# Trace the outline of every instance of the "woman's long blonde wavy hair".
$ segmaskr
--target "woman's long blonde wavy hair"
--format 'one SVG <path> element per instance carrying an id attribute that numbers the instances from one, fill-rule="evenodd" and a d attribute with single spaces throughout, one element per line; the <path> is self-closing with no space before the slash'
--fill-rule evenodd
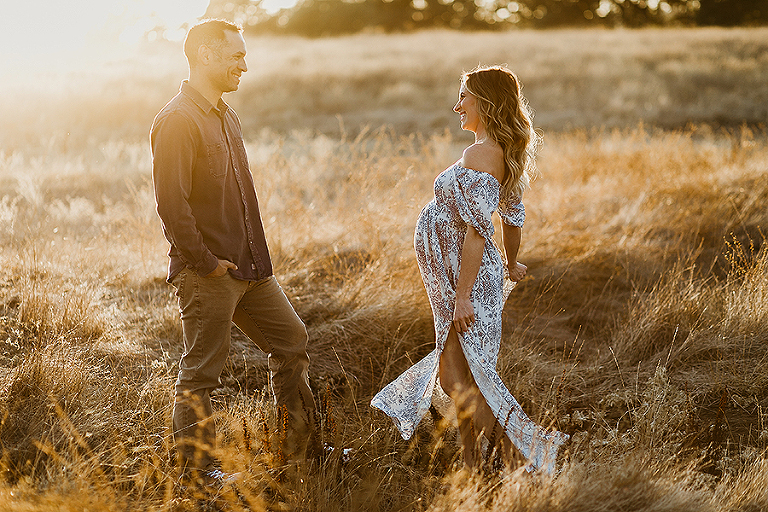
<path id="1" fill-rule="evenodd" d="M 501 198 L 510 197 L 520 200 L 536 174 L 535 155 L 540 143 L 540 136 L 533 127 L 532 119 L 533 114 L 526 100 L 522 95 L 519 81 L 514 73 L 502 66 L 479 67 L 462 75 L 462 81 L 468 92 L 477 98 L 477 108 L 480 119 L 488 135 L 502 147 L 505 161 L 505 174 L 501 184 Z"/>

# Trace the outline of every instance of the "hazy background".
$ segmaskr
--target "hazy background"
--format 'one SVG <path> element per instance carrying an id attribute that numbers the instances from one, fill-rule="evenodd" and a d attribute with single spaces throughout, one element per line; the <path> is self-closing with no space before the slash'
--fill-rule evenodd
<path id="1" fill-rule="evenodd" d="M 765 11 L 745 0 L 718 2 L 719 9 L 730 5 L 729 16 L 701 18 L 708 2 L 583 1 L 513 2 L 367 0 L 350 4 L 337 0 L 268 0 L 112 1 L 78 0 L 66 3 L 46 0 L 6 4 L 0 24 L 1 61 L 0 68 L 0 149 L 29 148 L 51 139 L 76 144 L 88 139 L 144 139 L 153 116 L 176 91 L 187 70 L 180 44 L 187 28 L 203 15 L 232 18 L 246 26 L 249 70 L 238 93 L 226 96 L 241 116 L 247 137 L 266 129 L 284 133 L 294 130 L 309 130 L 329 134 L 344 129 L 354 133 L 362 127 L 388 125 L 399 133 L 459 131 L 451 111 L 460 72 L 480 64 L 505 63 L 518 73 L 536 116 L 537 125 L 548 130 L 634 126 L 639 122 L 673 129 L 692 122 L 724 126 L 764 123 L 768 115 L 768 32 L 761 28 L 690 28 L 696 25 L 758 25 L 765 19 Z"/>

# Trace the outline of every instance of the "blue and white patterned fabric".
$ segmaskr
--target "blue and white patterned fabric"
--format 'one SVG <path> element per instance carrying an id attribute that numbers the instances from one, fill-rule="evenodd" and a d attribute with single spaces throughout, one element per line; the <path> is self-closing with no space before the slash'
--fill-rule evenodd
<path id="1" fill-rule="evenodd" d="M 466 168 L 456 163 L 441 173 L 434 182 L 435 197 L 423 209 L 418 219 L 414 239 L 418 263 L 434 316 L 436 348 L 379 392 L 372 400 L 371 405 L 383 411 L 392 418 L 404 439 L 409 439 L 428 410 L 436 387 L 439 383 L 439 360 L 451 327 L 460 266 L 461 252 L 468 225 L 473 226 L 486 240 L 480 269 L 471 293 L 476 318 L 468 332 L 458 336 L 474 379 L 497 419 L 514 445 L 528 461 L 527 470 L 542 469 L 550 473 L 554 470 L 558 449 L 568 438 L 565 434 L 540 427 L 529 418 L 506 387 L 496 371 L 501 335 L 503 305 L 510 287 L 504 287 L 504 263 L 493 239 L 494 230 L 492 215 L 497 209 L 504 224 L 522 227 L 525 219 L 525 210 L 521 201 L 515 198 L 500 200 L 500 184 L 491 174 Z"/>

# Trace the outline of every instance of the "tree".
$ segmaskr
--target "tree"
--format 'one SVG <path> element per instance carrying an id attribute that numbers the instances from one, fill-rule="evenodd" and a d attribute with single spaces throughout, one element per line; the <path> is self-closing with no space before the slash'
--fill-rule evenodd
<path id="1" fill-rule="evenodd" d="M 488 24 L 478 15 L 479 9 L 473 0 L 315 0 L 303 0 L 294 8 L 289 11 L 281 27 L 282 31 L 312 36 L 331 34 L 353 33 L 366 28 L 376 28 L 389 31 L 409 30 L 432 27 L 449 27 L 459 29 L 474 28 L 488 28 Z"/>
<path id="2" fill-rule="evenodd" d="M 748 24 L 756 25 L 768 23 L 768 0 L 700 0 L 700 5 L 695 18 L 698 25 L 706 25 L 734 26 Z"/>
<path id="3" fill-rule="evenodd" d="M 596 24 L 601 22 L 601 18 L 595 14 L 600 4 L 600 0 L 521 0 L 516 6 L 522 23 L 529 26 L 545 28 Z"/>
<path id="4" fill-rule="evenodd" d="M 459 29 L 489 29 L 513 26 L 523 26 L 539 28 L 600 25 L 637 27 L 675 23 L 693 23 L 702 25 L 768 24 L 768 0 L 302 0 L 294 7 L 271 15 L 262 6 L 262 0 L 211 0 L 205 15 L 209 17 L 221 17 L 238 22 L 251 32 L 289 33 L 313 37 L 354 33 L 367 29 L 376 29 L 388 32 L 440 27 Z"/>

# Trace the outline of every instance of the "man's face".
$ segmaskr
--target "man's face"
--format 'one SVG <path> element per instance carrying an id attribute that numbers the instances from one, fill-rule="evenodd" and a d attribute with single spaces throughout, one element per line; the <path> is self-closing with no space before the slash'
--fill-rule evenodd
<path id="1" fill-rule="evenodd" d="M 211 83 L 219 89 L 222 93 L 236 91 L 239 86 L 241 74 L 247 70 L 246 60 L 245 62 L 246 49 L 245 42 L 241 33 L 229 30 L 225 32 L 225 39 L 223 44 L 217 49 L 211 49 L 211 56 L 207 72 Z"/>

